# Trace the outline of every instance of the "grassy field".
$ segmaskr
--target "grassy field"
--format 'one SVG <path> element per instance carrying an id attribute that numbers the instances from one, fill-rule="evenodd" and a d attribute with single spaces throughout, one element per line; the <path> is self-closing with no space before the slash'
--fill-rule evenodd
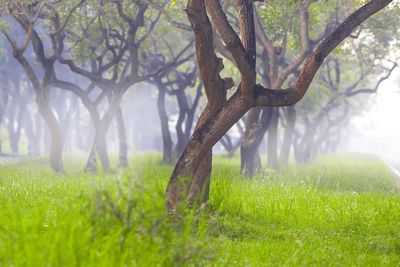
<path id="1" fill-rule="evenodd" d="M 66 176 L 57 176 L 49 170 L 45 159 L 23 160 L 0 167 L 0 266 L 221 266 L 280 266 L 315 265 L 400 266 L 400 206 L 399 189 L 387 167 L 375 156 L 351 154 L 321 157 L 306 165 L 294 166 L 284 170 L 260 174 L 252 180 L 245 180 L 239 174 L 239 160 L 215 157 L 209 206 L 185 211 L 182 215 L 172 218 L 165 213 L 163 195 L 172 167 L 160 164 L 160 155 L 144 155 L 136 158 L 129 164 L 132 168 L 105 175 L 89 175 L 81 172 L 82 162 L 66 161 Z"/>

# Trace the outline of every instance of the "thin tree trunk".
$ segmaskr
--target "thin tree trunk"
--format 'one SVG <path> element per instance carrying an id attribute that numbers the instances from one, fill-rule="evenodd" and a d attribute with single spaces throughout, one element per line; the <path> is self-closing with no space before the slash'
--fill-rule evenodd
<path id="1" fill-rule="evenodd" d="M 279 159 L 279 163 L 283 166 L 287 166 L 288 164 L 289 157 L 292 144 L 293 140 L 294 129 L 296 120 L 296 110 L 294 105 L 286 107 L 287 113 L 287 119 L 283 142 L 281 150 Z"/>
<path id="2" fill-rule="evenodd" d="M 188 141 L 184 132 L 183 131 L 182 126 L 185 120 L 187 109 L 188 111 L 188 106 L 184 90 L 180 90 L 176 95 L 179 107 L 179 115 L 177 123 L 175 129 L 176 127 L 177 137 L 177 143 L 175 147 L 175 157 L 177 158 L 180 156 Z"/>
<path id="3" fill-rule="evenodd" d="M 42 145 L 41 147 L 42 142 L 43 128 L 43 124 L 42 119 L 39 112 L 34 115 L 35 119 L 35 134 L 36 144 L 38 155 L 39 156 L 41 155 L 41 151 Z"/>
<path id="4" fill-rule="evenodd" d="M 273 108 L 271 121 L 269 126 L 268 133 L 268 160 L 267 162 L 268 168 L 275 169 L 278 167 L 278 155 L 277 146 L 278 140 L 278 133 L 279 113 L 278 108 Z"/>
<path id="5" fill-rule="evenodd" d="M 245 174 L 247 178 L 251 178 L 256 170 L 261 167 L 261 160 L 258 151 L 259 146 L 266 132 L 270 127 L 271 122 L 273 113 L 273 108 L 266 107 L 268 108 L 263 108 L 262 116 L 259 122 L 253 126 L 246 140 L 242 142 L 241 153 L 241 171 Z"/>
<path id="6" fill-rule="evenodd" d="M 310 126 L 307 126 L 304 134 L 303 137 L 300 142 L 299 147 L 299 159 L 298 163 L 304 163 L 308 161 L 310 159 L 311 155 L 314 138 L 315 134 L 315 130 L 314 126 L 308 125 Z"/>
<path id="7" fill-rule="evenodd" d="M 116 118 L 118 134 L 119 144 L 119 166 L 124 168 L 128 167 L 128 155 L 127 157 L 128 150 L 128 146 L 126 134 L 125 124 L 121 107 L 119 107 L 116 114 Z"/>
<path id="8" fill-rule="evenodd" d="M 41 101 L 41 99 L 37 100 L 39 112 L 48 126 L 51 138 L 50 143 L 50 164 L 53 170 L 60 173 L 64 173 L 64 170 L 62 160 L 62 151 L 63 147 L 61 129 L 60 131 L 60 126 L 57 119 L 52 110 L 46 101 Z"/>
<path id="9" fill-rule="evenodd" d="M 107 149 L 106 144 L 106 136 L 107 130 L 105 126 L 101 122 L 96 131 L 94 139 L 86 165 L 85 170 L 85 171 L 96 172 L 97 170 L 97 165 L 96 152 L 100 160 L 102 166 L 103 172 L 107 172 L 109 169 L 109 161 Z"/>
<path id="10" fill-rule="evenodd" d="M 9 140 L 11 149 L 13 154 L 18 154 L 19 150 L 19 143 L 21 131 L 21 123 L 22 117 L 21 110 L 17 111 L 18 105 L 18 103 L 14 103 L 20 99 L 16 99 L 12 106 L 12 107 L 9 113 L 9 121 L 8 128 Z M 16 127 L 15 129 L 15 125 L 16 123 Z"/>
<path id="11" fill-rule="evenodd" d="M 166 93 L 165 89 L 158 87 L 158 91 L 157 108 L 160 121 L 162 138 L 163 138 L 163 162 L 170 164 L 171 164 L 173 160 L 172 151 L 173 145 L 171 135 L 169 130 L 168 117 L 165 107 L 165 99 Z"/>
<path id="12" fill-rule="evenodd" d="M 37 156 L 40 154 L 39 151 L 39 143 L 40 139 L 37 139 L 37 137 L 34 133 L 33 127 L 33 123 L 32 118 L 30 114 L 26 114 L 28 115 L 24 116 L 24 127 L 26 135 L 28 139 L 28 155 L 31 156 Z"/>
<path id="13" fill-rule="evenodd" d="M 253 132 L 259 122 L 259 119 L 261 111 L 261 107 L 256 107 L 249 110 L 247 118 L 246 125 L 244 136 L 242 140 L 240 152 L 241 158 L 241 173 L 245 174 L 250 179 L 255 170 L 254 162 L 255 154 L 258 153 L 258 147 L 251 146 L 254 142 L 254 136 Z"/>

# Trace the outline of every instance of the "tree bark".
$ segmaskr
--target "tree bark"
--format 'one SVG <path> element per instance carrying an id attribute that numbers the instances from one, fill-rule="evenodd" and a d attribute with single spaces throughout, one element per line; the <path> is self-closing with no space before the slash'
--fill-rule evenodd
<path id="1" fill-rule="evenodd" d="M 195 34 L 196 52 L 201 78 L 203 82 L 208 101 L 207 107 L 200 117 L 198 125 L 177 163 L 172 174 L 166 190 L 168 200 L 167 207 L 169 211 L 174 210 L 186 197 L 193 181 L 194 174 L 204 158 L 218 140 L 251 108 L 256 106 L 265 106 L 276 107 L 292 105 L 302 99 L 314 77 L 327 55 L 359 25 L 370 16 L 377 12 L 391 2 L 390 0 L 372 0 L 349 16 L 339 27 L 328 36 L 306 60 L 301 72 L 292 86 L 288 89 L 267 89 L 257 84 L 255 70 L 253 66 L 255 62 L 255 55 L 254 20 L 251 15 L 253 11 L 252 2 L 241 0 L 236 1 L 239 17 L 242 42 L 230 25 L 217 0 L 189 0 L 187 8 L 188 17 Z M 237 92 L 226 101 L 226 91 L 224 91 L 224 83 L 219 74 L 223 67 L 222 62 L 216 58 L 213 46 L 212 28 L 205 10 L 205 3 L 215 26 L 231 53 L 241 74 L 241 82 Z M 213 107 L 217 107 L 216 112 L 210 112 L 210 106 Z"/>
<path id="2" fill-rule="evenodd" d="M 206 155 L 203 160 L 200 164 L 196 171 L 193 181 L 189 189 L 188 197 L 189 205 L 193 205 L 195 203 L 206 203 L 209 199 L 209 194 L 211 178 L 212 162 L 212 149 Z"/>

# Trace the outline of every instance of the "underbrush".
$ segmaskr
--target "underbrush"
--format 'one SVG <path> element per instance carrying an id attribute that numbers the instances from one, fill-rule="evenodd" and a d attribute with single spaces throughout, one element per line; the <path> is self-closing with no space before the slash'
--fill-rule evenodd
<path id="1" fill-rule="evenodd" d="M 354 154 L 344 154 L 318 158 L 309 164 L 289 167 L 280 171 L 260 173 L 252 180 L 245 180 L 240 176 L 238 159 L 215 158 L 211 184 L 210 205 L 196 209 L 183 208 L 173 216 L 168 215 L 165 208 L 164 191 L 173 167 L 161 164 L 161 156 L 148 154 L 135 158 L 130 164 L 131 168 L 109 174 L 92 175 L 81 173 L 82 162 L 67 161 L 67 175 L 59 176 L 48 170 L 46 159 L 24 160 L 0 168 L 0 265 L 9 266 L 125 266 L 166 266 L 297 265 L 383 265 L 394 266 L 400 262 L 400 200 L 393 176 L 384 164 L 374 156 Z"/>

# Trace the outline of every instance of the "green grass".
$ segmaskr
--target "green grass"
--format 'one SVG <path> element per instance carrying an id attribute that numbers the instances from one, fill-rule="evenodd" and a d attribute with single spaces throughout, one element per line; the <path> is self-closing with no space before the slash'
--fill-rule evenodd
<path id="1" fill-rule="evenodd" d="M 357 154 L 343 154 L 332 156 L 321 157 L 306 165 L 290 167 L 276 172 L 260 174 L 252 180 L 244 180 L 239 173 L 239 160 L 215 157 L 209 207 L 198 210 L 185 210 L 185 214 L 172 218 L 167 216 L 164 205 L 163 195 L 172 167 L 160 164 L 160 155 L 143 155 L 130 162 L 131 169 L 104 175 L 88 175 L 81 172 L 82 162 L 66 161 L 66 176 L 57 176 L 48 169 L 46 159 L 23 160 L 0 167 L 0 266 L 205 266 L 230 266 L 234 265 L 261 266 L 265 265 L 280 266 L 315 265 L 400 266 L 400 208 L 399 189 L 387 167 L 377 157 Z"/>

